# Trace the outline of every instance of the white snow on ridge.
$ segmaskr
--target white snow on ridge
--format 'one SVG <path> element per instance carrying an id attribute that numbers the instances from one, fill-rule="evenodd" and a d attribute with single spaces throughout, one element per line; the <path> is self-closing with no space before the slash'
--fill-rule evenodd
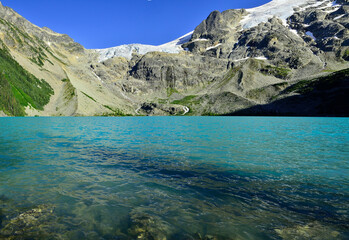
<path id="1" fill-rule="evenodd" d="M 337 4 L 336 1 L 326 0 L 273 0 L 268 3 L 258 7 L 249 9 L 246 9 L 249 14 L 240 21 L 241 25 L 243 29 L 248 29 L 256 26 L 262 22 L 266 22 L 274 16 L 280 18 L 285 26 L 287 26 L 286 19 L 294 13 L 296 8 L 297 11 L 302 11 L 311 8 L 325 9 L 330 7 L 334 8 L 328 12 L 332 12 L 338 9 L 340 5 Z M 115 47 L 103 49 L 96 49 L 100 56 L 98 61 L 102 62 L 113 57 L 124 57 L 128 59 L 132 58 L 133 53 L 137 53 L 143 55 L 149 52 L 155 52 L 178 53 L 186 50 L 181 47 L 181 45 L 187 42 L 192 38 L 193 31 L 175 40 L 165 44 L 157 46 L 140 44 L 133 44 L 123 45 Z M 196 39 L 192 41 L 209 41 L 206 39 Z M 294 34 L 298 35 L 297 31 L 290 29 Z M 209 50 L 218 46 L 216 45 L 205 50 Z M 337 19 L 341 18 L 343 16 L 339 16 Z M 326 3 L 328 3 L 324 6 L 321 6 Z"/>
<path id="2" fill-rule="evenodd" d="M 157 46 L 140 44 L 133 44 L 123 45 L 115 47 L 103 49 L 98 49 L 94 50 L 100 54 L 99 61 L 102 62 L 108 59 L 115 57 L 124 57 L 131 60 L 133 53 L 137 53 L 143 55 L 149 52 L 155 52 L 178 53 L 183 51 L 181 45 L 189 41 L 191 38 L 193 32 L 191 32 L 175 40 L 165 44 Z"/>
<path id="3" fill-rule="evenodd" d="M 272 0 L 272 1 L 264 5 L 255 8 L 247 9 L 248 15 L 240 22 L 243 29 L 246 29 L 257 26 L 260 22 L 267 22 L 269 18 L 271 18 L 275 16 L 279 18 L 284 21 L 294 13 L 294 8 L 299 7 L 310 4 L 319 4 L 318 0 Z"/>

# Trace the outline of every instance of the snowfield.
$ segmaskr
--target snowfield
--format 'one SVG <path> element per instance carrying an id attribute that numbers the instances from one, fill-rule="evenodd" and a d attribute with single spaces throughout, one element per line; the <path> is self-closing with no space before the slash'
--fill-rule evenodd
<path id="1" fill-rule="evenodd" d="M 240 22 L 243 29 L 251 28 L 256 26 L 260 23 L 268 21 L 268 19 L 275 16 L 281 19 L 285 22 L 287 18 L 291 16 L 294 12 L 294 8 L 299 7 L 300 9 L 314 6 L 315 7 L 320 5 L 327 0 L 322 1 L 312 0 L 274 0 L 266 4 L 252 9 L 247 9 L 248 15 Z"/>
<path id="2" fill-rule="evenodd" d="M 108 59 L 115 57 L 124 57 L 128 59 L 132 59 L 132 54 L 135 53 L 143 55 L 149 52 L 159 52 L 174 53 L 178 53 L 183 50 L 181 45 L 189 41 L 191 38 L 193 32 L 191 32 L 175 40 L 165 44 L 157 46 L 140 44 L 133 44 L 123 45 L 115 47 L 104 49 L 97 49 L 96 51 L 100 54 L 99 61 L 102 62 Z"/>

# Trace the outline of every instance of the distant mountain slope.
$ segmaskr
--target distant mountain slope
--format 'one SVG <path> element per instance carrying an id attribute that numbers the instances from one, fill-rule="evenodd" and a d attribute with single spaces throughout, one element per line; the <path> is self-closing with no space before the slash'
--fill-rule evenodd
<path id="1" fill-rule="evenodd" d="M 66 35 L 57 33 L 47 28 L 39 28 L 23 18 L 11 9 L 0 4 L 0 39 L 3 43 L 0 52 L 0 115 L 79 116 L 170 115 L 231 115 L 242 114 L 348 116 L 347 102 L 349 102 L 347 74 L 345 69 L 349 69 L 349 3 L 345 0 L 274 0 L 264 5 L 251 9 L 233 9 L 222 12 L 214 11 L 190 33 L 171 42 L 158 46 L 136 44 L 124 45 L 106 49 L 88 50 Z M 313 87 L 313 91 L 298 90 L 300 85 L 309 89 Z M 332 85 L 333 79 L 340 76 L 340 81 Z"/>
<path id="2" fill-rule="evenodd" d="M 348 99 L 349 93 L 349 69 L 345 69 L 325 76 L 309 80 L 305 80 L 292 84 L 283 85 L 284 90 L 274 95 L 272 89 L 282 86 L 268 86 L 258 90 L 261 95 L 266 94 L 271 99 L 273 99 L 270 104 L 258 105 L 235 112 L 227 115 L 242 115 L 285 116 L 336 116 L 349 117 L 349 103 Z"/>

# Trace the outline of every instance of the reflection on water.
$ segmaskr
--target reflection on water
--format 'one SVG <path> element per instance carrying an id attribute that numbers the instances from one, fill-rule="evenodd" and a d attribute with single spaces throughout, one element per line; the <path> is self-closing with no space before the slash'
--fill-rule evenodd
<path id="1" fill-rule="evenodd" d="M 303 118 L 178 118 L 32 118 L 0 119 L 0 238 L 23 239 L 183 239 L 295 239 L 348 239 L 349 179 L 348 172 L 349 144 L 349 119 Z"/>

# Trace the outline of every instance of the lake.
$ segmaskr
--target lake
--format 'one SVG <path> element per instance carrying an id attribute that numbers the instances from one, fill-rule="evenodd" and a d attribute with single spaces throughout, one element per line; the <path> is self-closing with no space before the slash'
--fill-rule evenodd
<path id="1" fill-rule="evenodd" d="M 91 117 L 61 118 L 0 118 L 0 238 L 25 239 L 226 239 L 349 239 L 349 118 L 288 118 L 266 117 L 141 117 L 113 118 Z"/>

